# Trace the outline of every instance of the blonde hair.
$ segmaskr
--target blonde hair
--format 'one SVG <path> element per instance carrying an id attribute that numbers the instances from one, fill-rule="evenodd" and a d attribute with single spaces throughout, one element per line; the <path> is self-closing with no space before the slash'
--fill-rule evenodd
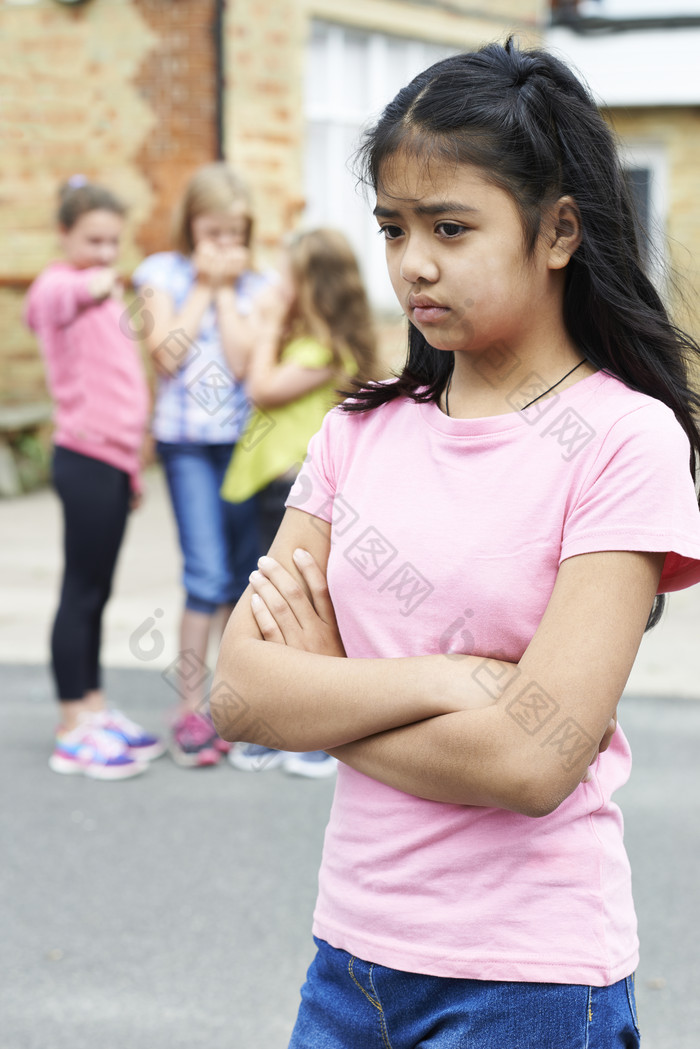
<path id="1" fill-rule="evenodd" d="M 194 250 L 194 243 L 192 235 L 192 220 L 206 213 L 228 212 L 236 204 L 243 205 L 246 215 L 247 225 L 245 237 L 246 247 L 250 244 L 252 233 L 251 201 L 248 187 L 239 175 L 225 162 L 215 162 L 199 168 L 187 184 L 182 198 L 175 211 L 172 230 L 173 245 L 182 255 L 190 256 Z"/>
<path id="2" fill-rule="evenodd" d="M 346 237 L 337 230 L 321 228 L 294 235 L 287 244 L 288 255 L 296 296 L 289 327 L 289 337 L 311 336 L 330 347 L 335 364 L 342 367 L 344 354 L 351 353 L 357 364 L 359 379 L 371 379 L 375 364 L 376 340 L 369 304 L 355 255 Z"/>

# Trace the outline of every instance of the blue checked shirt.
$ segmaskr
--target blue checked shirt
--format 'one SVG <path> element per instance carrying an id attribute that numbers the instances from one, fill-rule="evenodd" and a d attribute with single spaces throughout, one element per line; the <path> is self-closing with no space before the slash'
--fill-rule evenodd
<path id="1" fill-rule="evenodd" d="M 187 353 L 185 365 L 172 377 L 159 376 L 152 428 L 155 439 L 168 443 L 189 442 L 207 444 L 233 443 L 240 437 L 248 418 L 249 408 L 243 385 L 234 379 L 226 362 L 216 321 L 215 305 L 211 304 L 204 315 L 195 341 L 190 340 L 182 328 L 171 331 L 160 346 L 179 360 Z M 146 285 L 165 292 L 172 298 L 176 312 L 181 309 L 194 284 L 195 274 L 191 260 L 177 252 L 161 252 L 145 258 L 133 274 L 133 283 L 137 288 Z M 246 270 L 236 284 L 239 311 L 244 315 L 250 311 L 253 299 L 269 282 L 269 277 Z M 148 308 L 146 299 L 143 306 L 144 312 Z"/>

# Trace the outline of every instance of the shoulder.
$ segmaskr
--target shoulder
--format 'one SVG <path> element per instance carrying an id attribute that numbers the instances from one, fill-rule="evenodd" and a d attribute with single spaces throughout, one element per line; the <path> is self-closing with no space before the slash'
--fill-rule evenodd
<path id="1" fill-rule="evenodd" d="M 64 261 L 57 261 L 49 264 L 34 280 L 26 293 L 23 306 L 23 317 L 26 324 L 33 330 L 41 323 L 46 322 L 52 326 L 60 320 L 56 311 L 59 304 L 67 298 L 71 303 L 76 294 L 80 295 L 86 289 L 95 269 L 77 269 Z"/>
<path id="2" fill-rule="evenodd" d="M 48 264 L 38 275 L 30 286 L 29 293 L 33 293 L 37 289 L 41 290 L 50 286 L 64 281 L 75 275 L 79 275 L 82 271 L 77 270 L 68 264 L 62 261 L 55 261 Z"/>
<path id="3" fill-rule="evenodd" d="M 350 440 L 355 448 L 367 443 L 372 445 L 379 440 L 385 441 L 390 440 L 402 430 L 402 423 L 405 423 L 409 431 L 414 429 L 420 405 L 408 397 L 398 397 L 367 410 L 358 410 L 352 406 L 357 405 L 357 397 L 350 396 L 328 412 L 324 422 L 330 433 L 337 434 L 340 440 Z M 395 378 L 374 383 L 372 385 L 383 385 L 396 382 Z"/>
<path id="4" fill-rule="evenodd" d="M 277 283 L 279 279 L 273 271 L 260 272 L 256 270 L 249 269 L 242 272 L 239 277 L 237 283 L 237 290 L 248 295 L 254 295 L 264 289 Z"/>
<path id="5" fill-rule="evenodd" d="M 152 284 L 157 287 L 167 290 L 175 283 L 182 280 L 189 279 L 192 265 L 189 259 L 177 252 L 160 252 L 147 257 L 142 261 L 133 273 L 132 280 L 135 285 Z"/>
<path id="6" fill-rule="evenodd" d="M 592 424 L 599 420 L 600 424 L 601 451 L 607 452 L 608 457 L 624 449 L 635 450 L 656 459 L 663 454 L 684 452 L 689 454 L 689 440 L 671 408 L 659 399 L 629 388 L 620 379 L 604 374 L 598 393 L 590 405 Z"/>

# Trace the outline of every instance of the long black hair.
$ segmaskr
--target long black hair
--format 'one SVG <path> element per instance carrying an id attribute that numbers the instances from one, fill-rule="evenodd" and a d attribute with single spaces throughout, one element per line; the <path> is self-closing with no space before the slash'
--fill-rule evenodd
<path id="1" fill-rule="evenodd" d="M 567 333 L 592 365 L 616 377 L 631 388 L 661 400 L 672 409 L 691 442 L 691 475 L 696 476 L 700 434 L 694 413 L 700 408 L 700 395 L 691 385 L 691 362 L 700 358 L 698 343 L 672 323 L 658 293 L 644 271 L 640 248 L 640 231 L 612 134 L 585 87 L 563 63 L 544 50 L 520 50 L 511 39 L 504 45 L 492 43 L 479 50 L 446 58 L 421 73 L 388 104 L 377 123 L 366 132 L 356 158 L 360 180 L 377 192 L 386 160 L 399 152 L 427 161 L 431 158 L 475 165 L 488 180 L 511 194 L 522 219 L 527 253 L 534 254 L 544 209 L 566 194 L 574 198 L 580 214 L 583 239 L 567 266 L 563 311 Z M 415 326 L 409 323 L 408 354 L 403 370 L 394 382 L 359 385 L 343 408 L 348 411 L 366 411 L 403 395 L 418 401 L 438 401 L 452 371 L 454 355 L 433 349 Z M 649 626 L 658 620 L 662 605 L 657 599 Z"/>

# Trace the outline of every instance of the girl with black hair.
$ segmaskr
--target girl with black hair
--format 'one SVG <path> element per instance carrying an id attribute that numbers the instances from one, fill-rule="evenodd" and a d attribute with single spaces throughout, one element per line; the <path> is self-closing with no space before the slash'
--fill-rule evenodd
<path id="1" fill-rule="evenodd" d="M 700 521 L 693 480 L 700 443 L 688 373 L 696 344 L 674 328 L 641 265 L 634 220 L 612 138 L 588 93 L 563 64 L 543 51 L 521 51 L 510 42 L 446 59 L 422 73 L 389 104 L 360 151 L 364 177 L 373 189 L 393 287 L 409 321 L 409 355 L 402 374 L 391 382 L 366 384 L 326 417 L 288 501 L 284 522 L 227 627 L 219 663 L 214 716 L 222 736 L 298 749 L 325 748 L 340 760 L 334 804 L 326 834 L 314 926 L 319 951 L 309 970 L 291 1046 L 564 1049 L 639 1046 L 633 979 L 639 948 L 620 813 L 611 795 L 630 775 L 630 751 L 615 712 L 644 631 L 659 615 L 657 595 L 700 581 Z"/>

